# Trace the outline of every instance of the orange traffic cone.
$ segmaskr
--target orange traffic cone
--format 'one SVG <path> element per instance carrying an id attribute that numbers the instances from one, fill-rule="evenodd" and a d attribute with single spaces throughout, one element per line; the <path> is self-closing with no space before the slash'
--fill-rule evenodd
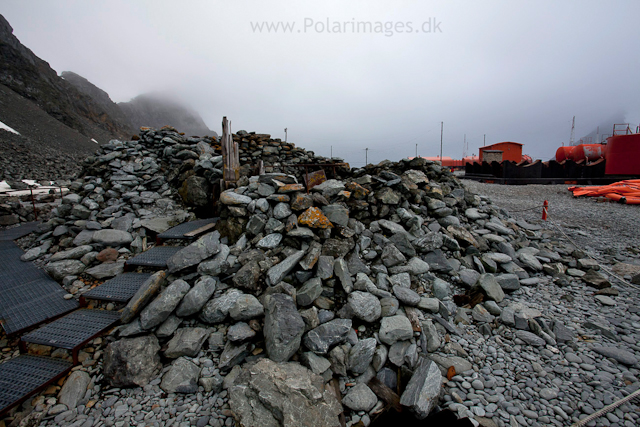
<path id="1" fill-rule="evenodd" d="M 548 202 L 546 199 L 543 204 L 542 219 L 546 221 L 547 220 L 548 208 Z"/>

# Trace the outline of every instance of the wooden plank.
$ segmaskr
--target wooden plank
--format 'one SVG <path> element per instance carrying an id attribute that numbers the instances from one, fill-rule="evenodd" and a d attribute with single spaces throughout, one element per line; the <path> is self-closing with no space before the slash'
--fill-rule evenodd
<path id="1" fill-rule="evenodd" d="M 399 413 L 402 409 L 400 405 L 400 398 L 398 394 L 381 382 L 378 378 L 374 377 L 368 382 L 368 386 L 386 405 L 391 407 Z"/>
<path id="2" fill-rule="evenodd" d="M 228 184 L 237 182 L 239 178 L 239 171 L 240 167 L 239 160 L 239 147 L 237 142 L 233 141 L 233 139 L 230 128 L 230 123 L 226 117 L 223 117 L 222 126 L 223 131 L 221 141 L 221 146 L 223 158 L 223 178 L 225 182 L 225 188 L 229 188 Z"/>
<path id="3" fill-rule="evenodd" d="M 215 223 L 210 223 L 191 231 L 183 234 L 186 237 L 194 237 L 202 233 L 215 227 L 216 223 L 214 222 Z"/>

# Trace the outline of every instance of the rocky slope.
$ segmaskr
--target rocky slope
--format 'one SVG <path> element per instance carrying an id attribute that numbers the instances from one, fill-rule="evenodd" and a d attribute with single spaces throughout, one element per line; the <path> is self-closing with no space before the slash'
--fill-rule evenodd
<path id="1" fill-rule="evenodd" d="M 327 161 L 297 147 L 262 135 L 240 132 L 233 138 L 240 143 L 243 175 L 237 187 L 220 194 L 218 226 L 169 258 L 167 271 L 156 272 L 125 307 L 100 304 L 106 309 L 122 309 L 122 326 L 104 339 L 95 340 L 81 354 L 83 367 L 73 374 L 83 381 L 68 380 L 57 397 L 36 397 L 30 416 L 46 425 L 112 425 L 123 424 L 224 426 L 341 425 L 369 426 L 387 407 L 399 404 L 419 418 L 445 407 L 484 426 L 527 425 L 566 425 L 639 388 L 640 305 L 634 293 L 613 287 L 599 265 L 610 264 L 628 280 L 640 281 L 632 262 L 638 253 L 620 252 L 617 257 L 595 262 L 584 251 L 539 226 L 515 220 L 485 199 L 471 193 L 445 169 L 424 159 L 384 162 L 359 169 L 340 169 L 333 178 L 308 190 L 302 183 L 302 171 L 294 164 Z M 40 264 L 76 298 L 100 281 L 121 273 L 126 259 L 152 245 L 154 235 L 191 216 L 184 202 L 197 206 L 210 200 L 205 190 L 220 177 L 220 163 L 215 140 L 184 137 L 173 129 L 145 130 L 137 140 L 108 144 L 85 162 L 83 172 L 23 257 Z M 630 402 L 598 421 L 599 425 L 637 425 L 638 405 Z M 265 161 L 267 174 L 249 176 L 257 160 Z"/>
<path id="2" fill-rule="evenodd" d="M 82 93 L 62 78 L 50 67 L 48 63 L 39 58 L 13 35 L 13 30 L 5 18 L 0 15 L 0 83 L 6 86 L 20 95 L 34 102 L 52 117 L 67 126 L 90 138 L 94 138 L 103 143 L 115 137 L 127 137 L 131 135 L 131 130 L 127 124 L 119 122 L 110 116 L 89 96 Z"/>

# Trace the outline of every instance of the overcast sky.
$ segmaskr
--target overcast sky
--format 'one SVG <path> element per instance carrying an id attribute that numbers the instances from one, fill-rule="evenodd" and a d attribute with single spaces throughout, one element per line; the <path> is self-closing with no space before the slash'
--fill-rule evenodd
<path id="1" fill-rule="evenodd" d="M 231 118 L 233 132 L 242 129 L 284 138 L 284 127 L 289 128 L 288 140 L 322 155 L 342 156 L 356 166 L 363 164 L 367 147 L 370 163 L 415 155 L 434 156 L 440 152 L 440 122 L 444 122 L 444 156 L 462 157 L 464 134 L 469 144 L 469 154 L 477 153 L 486 133 L 486 144 L 510 140 L 524 144 L 524 152 L 541 159 L 552 158 L 558 146 L 569 143 L 572 116 L 576 115 L 576 139 L 614 117 L 632 122 L 634 127 L 640 123 L 640 25 L 640 1 L 511 1 L 299 1 L 173 1 L 4 0 L 0 9 L 20 41 L 59 72 L 74 71 L 109 93 L 114 102 L 126 101 L 149 90 L 173 93 L 199 112 L 210 128 L 220 133 L 222 115 Z M 600 133 L 612 133 L 608 124 Z"/>

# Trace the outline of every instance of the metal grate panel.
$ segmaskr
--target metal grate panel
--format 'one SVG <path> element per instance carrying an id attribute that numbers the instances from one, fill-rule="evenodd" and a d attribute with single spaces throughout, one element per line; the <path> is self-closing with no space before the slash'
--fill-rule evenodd
<path id="1" fill-rule="evenodd" d="M 48 278 L 43 280 L 38 280 L 22 284 L 18 283 L 8 286 L 0 288 L 2 295 L 0 299 L 0 314 L 13 307 L 19 306 L 27 300 L 41 298 L 45 296 L 51 296 L 51 298 L 61 299 L 66 293 L 57 283 Z"/>
<path id="2" fill-rule="evenodd" d="M 59 359 L 26 355 L 22 355 L 0 364 L 0 415 L 6 411 L 43 387 L 67 373 L 72 367 L 72 363 Z"/>
<path id="3" fill-rule="evenodd" d="M 43 322 L 48 319 L 62 315 L 77 308 L 79 303 L 74 300 L 65 300 L 62 296 L 66 293 L 61 287 L 55 292 L 38 296 L 34 298 L 30 298 L 16 306 L 7 307 L 2 310 L 2 315 L 3 319 L 2 326 L 7 334 L 12 334 Z"/>
<path id="4" fill-rule="evenodd" d="M 111 279 L 82 295 L 85 299 L 92 299 L 119 302 L 128 302 L 138 290 L 145 281 L 151 277 L 151 273 L 123 273 Z"/>
<path id="5" fill-rule="evenodd" d="M 182 246 L 156 246 L 126 261 L 126 265 L 131 266 L 153 267 L 158 268 L 165 268 L 167 265 L 167 260 L 176 253 L 185 248 Z"/>
<path id="6" fill-rule="evenodd" d="M 69 349 L 73 349 L 83 344 L 114 324 L 120 319 L 121 313 L 113 311 L 100 310 L 82 309 L 69 314 L 22 337 L 22 341 L 30 343 L 39 344 L 60 348 Z"/>
<path id="7" fill-rule="evenodd" d="M 185 237 L 184 234 L 195 230 L 208 224 L 217 222 L 217 218 L 210 218 L 208 219 L 204 219 L 187 222 L 181 224 L 177 226 L 171 228 L 162 233 L 158 234 L 158 239 L 192 239 L 192 237 Z"/>
<path id="8" fill-rule="evenodd" d="M 35 221 L 21 224 L 20 226 L 2 230 L 0 230 L 0 241 L 11 241 L 25 236 L 38 229 L 37 228 L 40 223 L 41 222 Z"/>

